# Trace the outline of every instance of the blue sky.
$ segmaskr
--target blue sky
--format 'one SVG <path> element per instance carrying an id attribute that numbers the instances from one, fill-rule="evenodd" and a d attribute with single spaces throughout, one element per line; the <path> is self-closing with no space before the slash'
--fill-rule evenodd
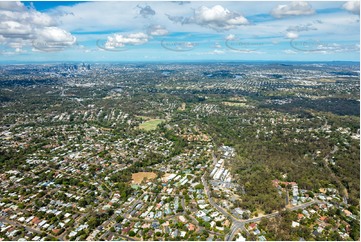
<path id="1" fill-rule="evenodd" d="M 359 2 L 302 2 L 225 2 L 221 1 L 203 2 L 196 1 L 184 2 L 142 2 L 138 1 L 118 2 L 0 2 L 0 62 L 92 61 L 136 61 L 235 60 L 245 61 L 249 60 L 298 61 L 359 61 L 360 27 L 360 10 Z"/>

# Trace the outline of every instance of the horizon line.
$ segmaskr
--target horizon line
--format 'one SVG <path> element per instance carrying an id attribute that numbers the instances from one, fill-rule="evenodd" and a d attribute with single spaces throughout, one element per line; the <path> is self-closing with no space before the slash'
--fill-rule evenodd
<path id="1" fill-rule="evenodd" d="M 63 61 L 0 61 L 0 65 L 23 64 L 55 64 L 78 63 L 91 63 L 95 64 L 99 63 L 104 64 L 108 63 L 111 64 L 120 63 L 124 64 L 129 63 L 129 64 L 140 63 L 170 63 L 168 64 L 175 63 L 207 63 L 211 62 L 226 63 L 240 63 L 244 62 L 248 63 L 252 62 L 257 63 L 261 63 L 259 62 L 265 63 L 270 62 L 275 63 L 279 62 L 279 63 L 283 62 L 298 63 L 333 63 L 337 62 L 346 63 L 360 63 L 360 60 L 357 61 L 353 60 L 332 60 L 324 61 L 302 60 L 166 60 L 162 61 L 158 60 L 146 60 L 138 61 L 134 60 L 120 61 L 82 61 L 78 60 L 70 61 L 65 60 Z"/>

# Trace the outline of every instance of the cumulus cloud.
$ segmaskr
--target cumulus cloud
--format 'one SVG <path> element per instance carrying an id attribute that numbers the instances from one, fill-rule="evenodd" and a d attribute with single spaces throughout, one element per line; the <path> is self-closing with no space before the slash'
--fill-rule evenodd
<path id="1" fill-rule="evenodd" d="M 156 12 L 148 5 L 147 5 L 143 7 L 139 5 L 136 6 L 140 9 L 139 15 L 140 14 L 142 17 L 147 18 L 156 14 Z"/>
<path id="2" fill-rule="evenodd" d="M 144 44 L 149 41 L 149 37 L 147 34 L 140 32 L 136 33 L 126 34 L 113 34 L 112 36 L 108 36 L 105 44 L 105 48 L 107 49 L 111 49 L 119 47 L 124 47 L 127 45 L 140 45 Z"/>
<path id="3" fill-rule="evenodd" d="M 200 25 L 205 26 L 217 30 L 225 30 L 235 28 L 240 25 L 248 24 L 248 20 L 244 17 L 225 8 L 220 5 L 216 5 L 215 7 L 209 8 L 205 6 L 200 7 L 199 9 L 195 11 L 194 18 L 195 22 Z"/>
<path id="4" fill-rule="evenodd" d="M 271 15 L 275 17 L 276 18 L 281 18 L 289 16 L 290 16 L 310 15 L 315 13 L 315 11 L 309 3 L 301 1 L 294 1 L 287 5 L 279 5 L 274 8 L 271 12 Z"/>
<path id="5" fill-rule="evenodd" d="M 168 30 L 162 26 L 160 25 L 153 25 L 149 26 L 147 30 L 147 34 L 153 36 L 163 36 L 168 34 Z"/>
<path id="6" fill-rule="evenodd" d="M 285 37 L 288 39 L 297 39 L 299 36 L 297 33 L 293 32 L 287 32 Z"/>
<path id="7" fill-rule="evenodd" d="M 64 30 L 57 27 L 46 27 L 42 29 L 40 29 L 37 33 L 39 38 L 47 41 L 51 41 L 56 42 L 56 41 L 67 42 L 71 42 L 68 44 L 71 44 L 75 42 L 75 37 L 70 34 L 70 33 Z"/>
<path id="8" fill-rule="evenodd" d="M 23 4 L 19 2 L 3 1 L 1 2 L 0 3 L 0 10 L 5 10 L 18 11 L 22 11 L 26 9 L 24 5 Z"/>
<path id="9" fill-rule="evenodd" d="M 358 1 L 351 1 L 344 3 L 342 6 L 342 8 L 354 14 L 360 15 L 360 2 Z"/>
<path id="10" fill-rule="evenodd" d="M 66 31 L 57 27 L 44 27 L 46 28 L 39 29 L 37 32 L 37 39 L 33 41 L 33 47 L 44 51 L 50 51 L 61 50 L 66 47 L 68 47 L 74 45 L 76 41 L 76 38 Z"/>
<path id="11" fill-rule="evenodd" d="M 220 5 L 216 5 L 210 8 L 202 6 L 195 10 L 193 16 L 189 17 L 175 16 L 168 16 L 169 19 L 174 22 L 178 22 L 182 24 L 195 24 L 213 29 L 217 31 L 223 31 L 233 29 L 239 27 L 237 26 L 245 25 L 249 24 L 248 20 L 240 14 L 231 11 L 224 7 Z"/>
<path id="12" fill-rule="evenodd" d="M 39 43 L 42 43 L 40 47 L 44 47 L 43 51 L 48 51 L 52 50 L 51 45 L 56 46 L 55 50 L 60 50 L 58 48 L 73 45 L 76 41 L 75 37 L 65 30 L 56 27 L 56 21 L 48 15 L 37 11 L 33 8 L 26 8 L 22 2 L 0 2 L 0 30 L 1 42 L 8 47 L 15 49 L 16 52 L 22 52 L 21 48 L 37 43 L 36 49 L 40 49 Z"/>
<path id="13" fill-rule="evenodd" d="M 32 26 L 15 21 L 2 21 L 0 24 L 0 34 L 5 38 L 21 38 L 26 39 L 30 38 L 33 32 L 33 30 Z"/>

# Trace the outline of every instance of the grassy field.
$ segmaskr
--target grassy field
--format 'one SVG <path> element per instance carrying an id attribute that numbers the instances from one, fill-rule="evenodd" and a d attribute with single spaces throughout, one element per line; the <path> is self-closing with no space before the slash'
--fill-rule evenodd
<path id="1" fill-rule="evenodd" d="M 159 124 L 163 122 L 164 121 L 166 120 L 162 119 L 151 119 L 149 120 L 148 120 L 144 122 L 139 125 L 139 128 L 144 130 L 146 131 L 155 130 Z"/>

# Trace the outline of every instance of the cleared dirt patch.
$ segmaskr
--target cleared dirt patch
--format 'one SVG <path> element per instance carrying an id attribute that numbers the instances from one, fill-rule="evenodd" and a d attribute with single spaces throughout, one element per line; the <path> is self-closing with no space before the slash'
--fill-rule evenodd
<path id="1" fill-rule="evenodd" d="M 184 111 L 186 108 L 186 103 L 182 103 L 181 106 L 181 107 L 177 108 L 181 111 Z"/>
<path id="2" fill-rule="evenodd" d="M 228 100 L 232 101 L 239 102 L 247 102 L 247 99 L 244 97 L 232 97 Z"/>
<path id="3" fill-rule="evenodd" d="M 139 172 L 137 173 L 133 173 L 132 176 L 132 183 L 139 184 L 142 182 L 144 178 L 148 180 L 156 178 L 158 176 L 153 172 Z"/>
<path id="4" fill-rule="evenodd" d="M 236 102 L 222 102 L 222 104 L 229 106 L 243 107 L 247 107 L 248 105 L 244 103 Z"/>

